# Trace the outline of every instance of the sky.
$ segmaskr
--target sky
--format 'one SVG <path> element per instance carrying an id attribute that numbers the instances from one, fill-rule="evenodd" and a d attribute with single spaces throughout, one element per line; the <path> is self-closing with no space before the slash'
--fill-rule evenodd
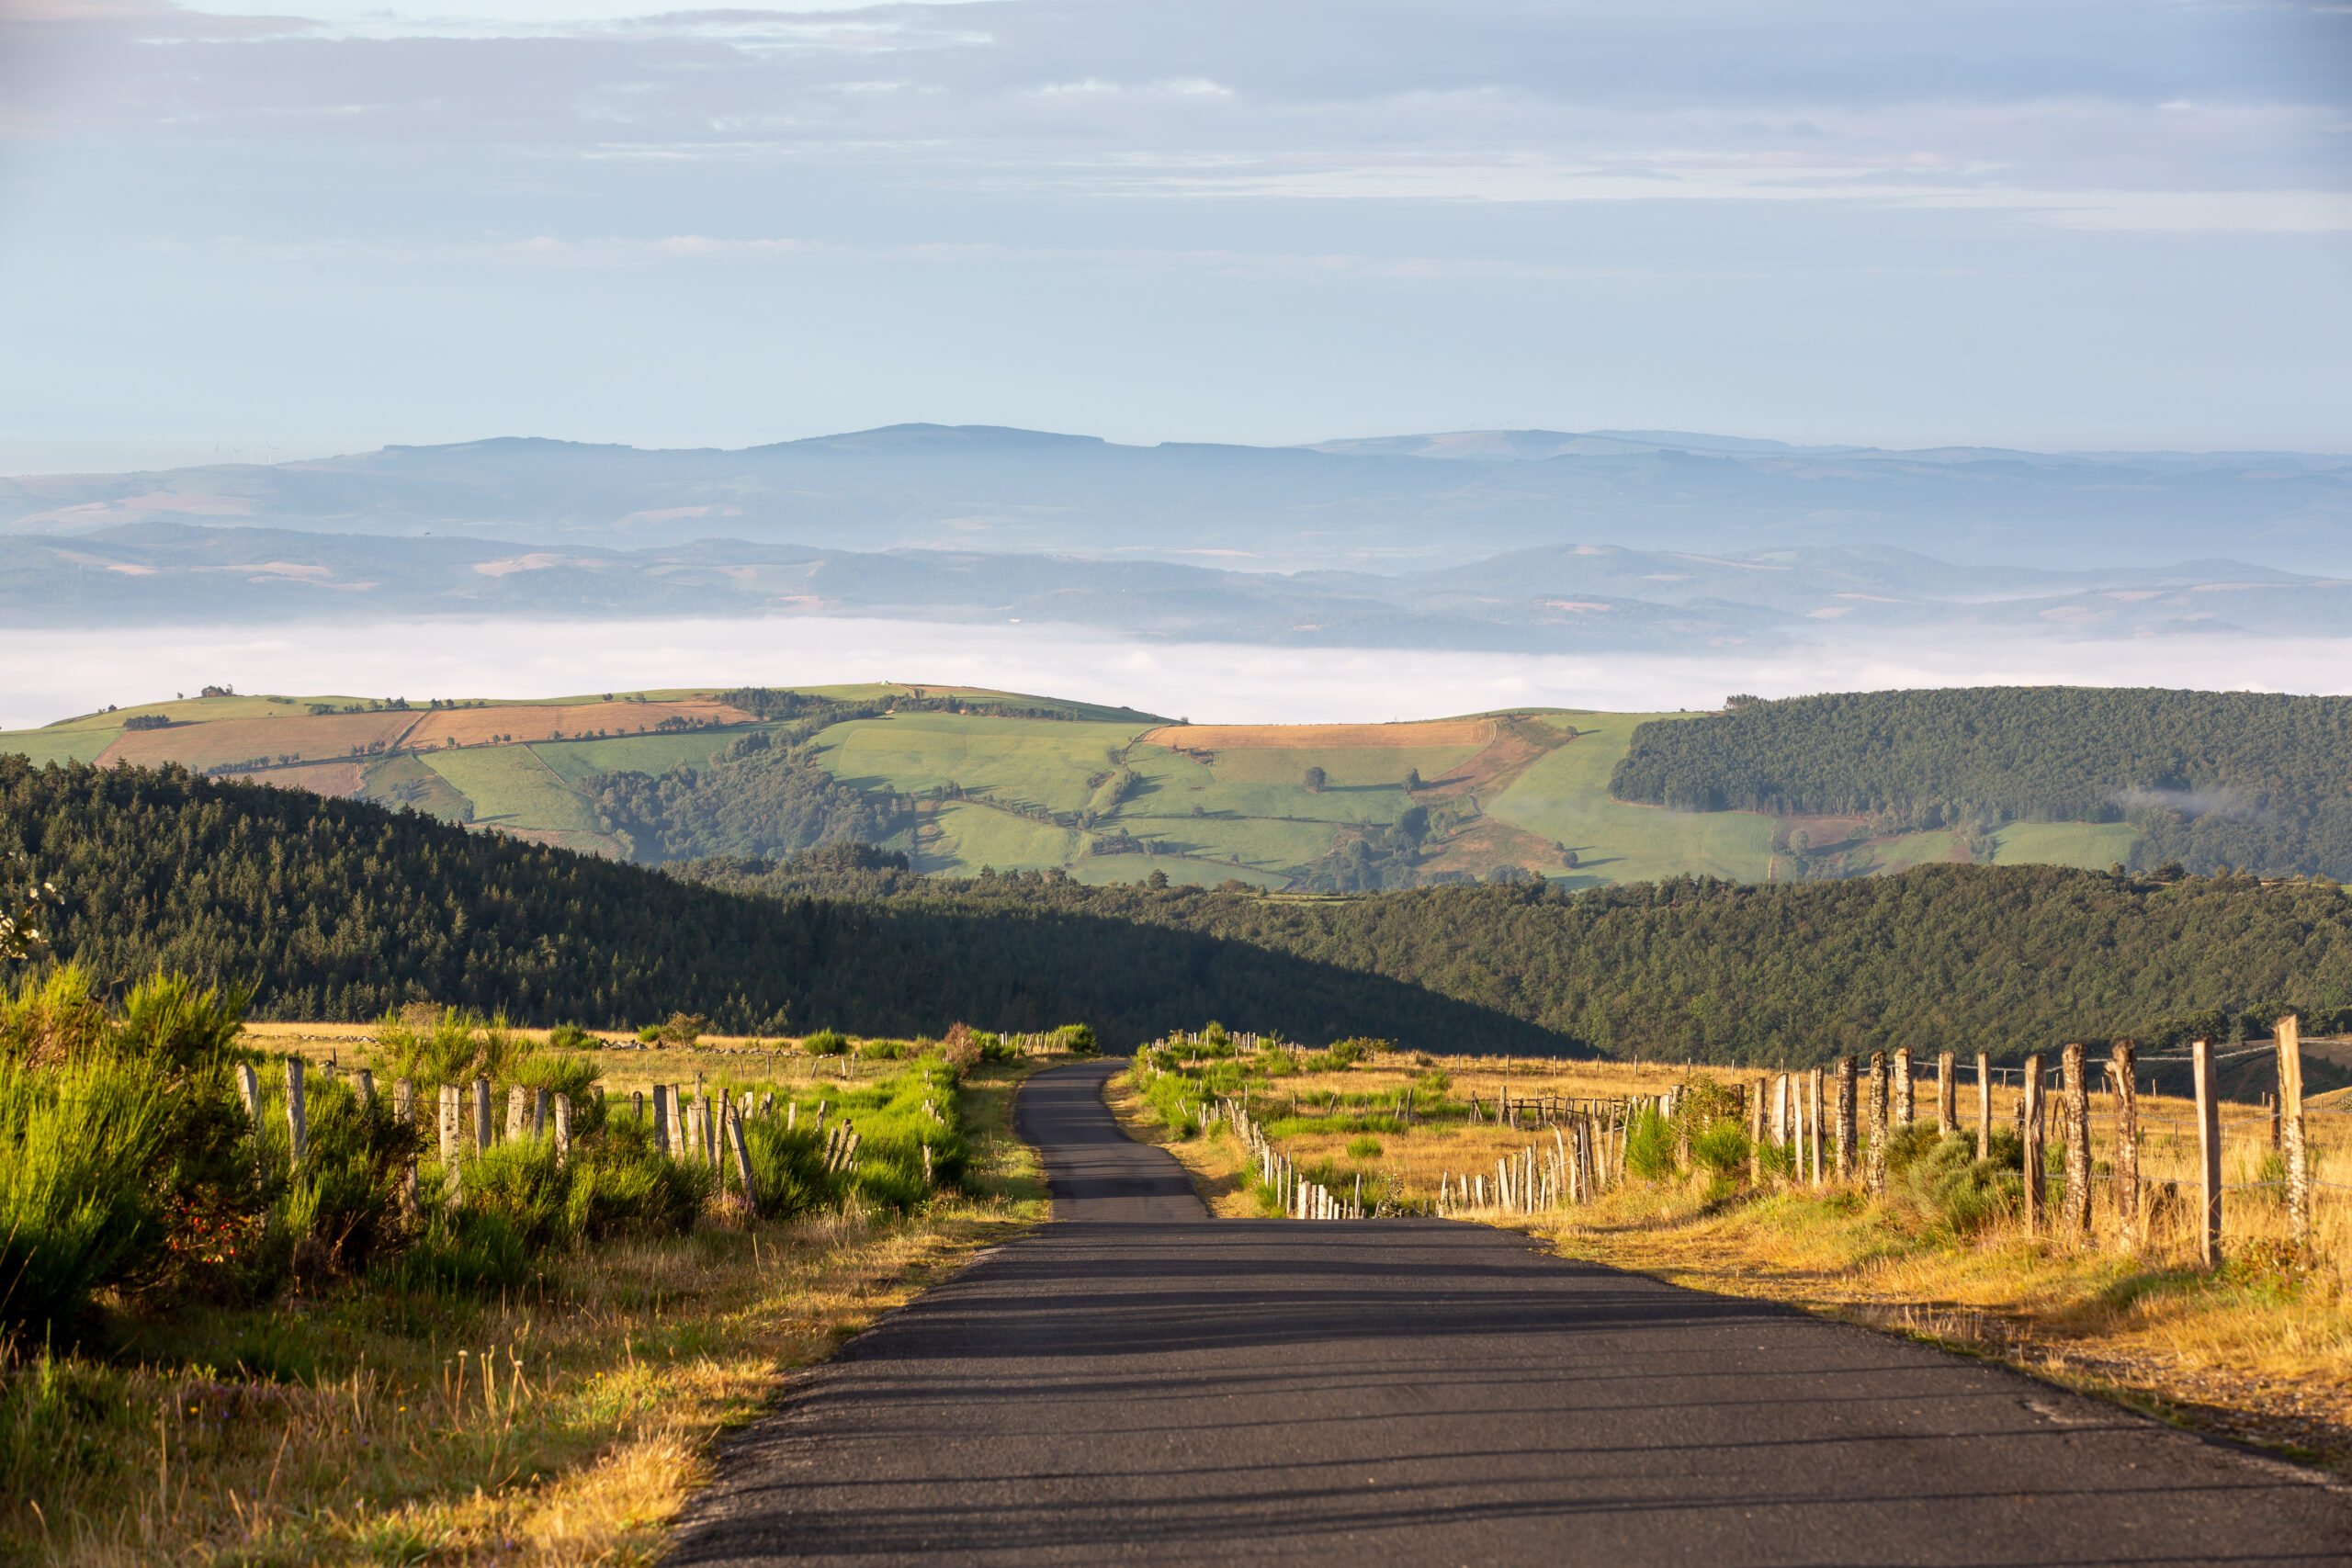
<path id="1" fill-rule="evenodd" d="M 640 0 L 0 0 L 0 474 L 291 457 L 511 434 L 655 445 L 732 446 L 914 420 L 1024 425 L 1133 440 L 1283 442 L 1471 427 L 1679 428 L 1819 442 L 2077 448 L 2352 447 L 2352 8 L 2292 3 L 1430 0 L 1053 0 L 658 12 Z"/>

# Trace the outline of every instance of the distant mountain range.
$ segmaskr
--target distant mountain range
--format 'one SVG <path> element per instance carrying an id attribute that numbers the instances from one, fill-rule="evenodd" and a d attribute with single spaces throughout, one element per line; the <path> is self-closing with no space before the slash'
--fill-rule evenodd
<path id="1" fill-rule="evenodd" d="M 1509 650 L 1780 644 L 1939 628 L 2036 629 L 2098 637 L 2335 626 L 2352 586 L 2352 457 L 2301 454 L 2035 454 L 1970 448 L 1901 453 L 1671 433 L 1501 431 L 1336 441 L 1311 447 L 1122 446 L 1086 437 L 990 428 L 911 425 L 725 453 L 505 439 L 295 463 L 0 480 L 0 615 L 17 625 L 90 625 L 304 615 L 852 615 L 966 623 L 1057 622 L 1174 639 Z"/>
<path id="2" fill-rule="evenodd" d="M 1976 448 L 1898 452 L 1660 432 L 1495 431 L 1350 440 L 1284 448 L 1178 444 L 1132 447 L 1080 436 L 987 427 L 900 426 L 737 450 L 649 450 L 526 438 L 413 447 L 271 466 L 228 465 L 119 475 L 27 477 L 0 482 L 0 531 L 75 536 L 153 519 L 399 537 L 427 535 L 628 550 L 717 538 L 858 552 L 912 547 L 1208 562 L 1259 570 L 1426 570 L 1580 540 L 1719 556 L 1838 544 L 1888 546 L 1951 561 L 2070 570 L 2229 556 L 2300 572 L 2352 572 L 2352 457 L 2281 453 L 2043 454 Z"/>
<path id="3" fill-rule="evenodd" d="M 1941 628 L 2034 629 L 2090 637 L 2289 630 L 2340 624 L 2352 605 L 2352 581 L 2218 560 L 2082 571 L 1961 565 L 1881 546 L 1808 547 L 1727 556 L 1566 544 L 1519 550 L 1465 565 L 1387 575 L 1362 571 L 1250 572 L 1167 562 L 933 549 L 856 551 L 716 540 L 629 551 L 448 536 L 399 537 L 145 522 L 75 536 L 0 535 L 0 619 L 20 626 L 480 615 L 568 617 L 839 615 L 965 624 L 1054 623 L 1104 628 L 1141 638 L 1510 651 L 1713 646 L 1770 647 Z"/>

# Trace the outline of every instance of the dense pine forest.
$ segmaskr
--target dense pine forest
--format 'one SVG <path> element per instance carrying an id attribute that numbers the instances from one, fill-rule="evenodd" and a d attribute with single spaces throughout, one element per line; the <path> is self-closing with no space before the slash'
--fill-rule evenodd
<path id="1" fill-rule="evenodd" d="M 1788 815 L 1871 814 L 1888 829 L 1950 826 L 1989 828 L 2011 821 L 2129 821 L 2141 834 L 2132 863 L 2140 870 L 2175 863 L 2201 874 L 2230 867 L 2271 875 L 2352 876 L 2352 698 L 2183 691 L 2031 687 L 1845 694 L 1775 701 L 1736 698 L 1718 716 L 1641 726 L 1611 782 L 1617 798 L 1687 810 L 1745 809 Z"/>
<path id="2" fill-rule="evenodd" d="M 770 898 L 448 825 L 424 814 L 262 785 L 203 780 L 179 769 L 33 768 L 20 758 L 0 757 L 0 853 L 21 850 L 66 898 L 53 927 L 55 953 L 119 985 L 161 970 L 251 983 L 256 1017 L 365 1020 L 413 999 L 505 1012 L 520 1022 L 624 1026 L 694 1010 L 733 1032 L 836 1026 L 873 1034 L 943 1033 L 957 1019 L 1006 1029 L 1040 1030 L 1083 1019 L 1123 1043 L 1221 1013 L 1304 1038 L 1384 1032 L 1462 1041 L 1465 1049 L 1557 1051 L 1566 1043 L 1529 1022 L 1392 979 L 1167 924 L 1107 920 L 1083 911 L 887 905 L 829 897 Z"/>
<path id="3" fill-rule="evenodd" d="M 956 1019 L 1022 1030 L 1084 1019 L 1117 1046 L 1212 1017 L 1312 1042 L 1371 1033 L 1429 1050 L 1581 1053 L 1797 1064 L 1881 1045 L 1990 1050 L 2007 1059 L 2069 1039 L 2258 1035 L 2273 1012 L 2295 1006 L 2324 1029 L 2352 1007 L 2352 903 L 2335 885 L 1949 865 L 1839 884 L 1744 885 L 1685 879 L 1569 894 L 1532 885 L 1444 887 L 1349 897 L 1272 898 L 1240 887 L 1084 886 L 1053 873 L 928 882 L 894 856 L 847 845 L 783 862 L 722 857 L 663 874 L 459 829 L 421 814 L 164 771 L 44 767 L 0 758 L 0 852 L 21 848 L 68 899 L 54 927 L 57 953 L 119 984 L 161 969 L 251 982 L 263 1016 L 365 1019 L 415 998 L 506 1011 L 521 1021 L 628 1025 L 685 1009 L 741 1032 L 837 1026 L 874 1033 L 942 1032 Z"/>
<path id="4" fill-rule="evenodd" d="M 1901 1045 L 2016 1057 L 2071 1040 L 2260 1037 L 2277 1012 L 2296 1009 L 2318 1030 L 2352 1025 L 2352 901 L 2332 882 L 2263 885 L 2254 877 L 2142 877 L 2049 867 L 1930 866 L 1893 876 L 1816 884 L 1746 884 L 1684 878 L 1569 894 L 1532 885 L 1440 887 L 1338 898 L 1265 897 L 1243 889 L 1084 886 L 1046 872 L 946 883 L 914 876 L 900 857 L 844 846 L 778 864 L 721 861 L 673 868 L 675 874 L 780 896 L 843 897 L 910 931 L 949 911 L 1034 921 L 1049 912 L 1058 940 L 1080 941 L 1097 924 L 1172 928 L 1399 981 L 1538 1027 L 1561 1048 L 1664 1059 L 1809 1064 L 1848 1052 Z M 1051 947 L 1037 947 L 1024 962 L 1054 965 Z"/>

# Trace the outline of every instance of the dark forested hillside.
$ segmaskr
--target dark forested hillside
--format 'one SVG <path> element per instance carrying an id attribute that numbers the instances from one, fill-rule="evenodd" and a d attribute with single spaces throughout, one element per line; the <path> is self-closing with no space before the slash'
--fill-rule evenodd
<path id="1" fill-rule="evenodd" d="M 2183 691 L 2015 687 L 1832 694 L 1778 701 L 1737 700 L 1721 716 L 1641 726 L 1611 782 L 1617 798 L 1687 810 L 1749 809 L 1778 814 L 1874 814 L 1893 829 L 2030 821 L 2129 821 L 2141 834 L 2132 863 L 2142 869 L 2176 862 L 2199 874 L 2232 867 L 2272 874 L 2352 876 L 2352 698 Z"/>
<path id="2" fill-rule="evenodd" d="M 1336 899 L 1267 898 L 1240 889 L 1088 887 L 1046 873 L 1002 875 L 956 885 L 916 878 L 873 852 L 841 850 L 780 866 L 730 862 L 673 869 L 735 886 L 857 898 L 890 925 L 914 932 L 950 911 L 959 920 L 1054 914 L 1057 941 L 1083 942 L 1092 921 L 1175 928 L 1413 985 L 1535 1026 L 1570 1049 L 1674 1059 L 1812 1063 L 1848 1051 L 1899 1045 L 2016 1056 L 2067 1041 L 2261 1033 L 2275 1012 L 2294 1007 L 2325 1028 L 2352 1021 L 2352 898 L 2328 882 L 2264 886 L 2251 877 L 2159 880 L 2047 867 L 1933 866 L 1887 877 L 1820 884 L 1737 884 L 1690 878 L 1566 894 L 1529 886 L 1441 887 Z M 1068 960 L 1046 946 L 1021 960 L 1046 970 Z M 1399 1022 L 1379 1032 L 1442 1049 Z"/>
<path id="3" fill-rule="evenodd" d="M 117 985 L 161 969 L 252 981 L 260 1017 L 366 1019 L 413 998 L 505 1010 L 521 1021 L 630 1024 L 693 1010 L 736 1032 L 831 1024 L 869 1033 L 941 1033 L 956 1020 L 1025 1031 L 1085 1019 L 1118 1043 L 1213 1016 L 1247 1018 L 1302 1038 L 1390 1031 L 1490 1050 L 1555 1051 L 1563 1043 L 1523 1020 L 1372 974 L 1161 923 L 1125 922 L 1080 909 L 922 907 L 750 895 L 443 823 L 426 815 L 266 786 L 201 780 L 179 769 L 33 768 L 20 758 L 0 757 L 0 854 L 22 849 L 67 900 L 53 927 L 57 954 Z"/>
<path id="4" fill-rule="evenodd" d="M 914 878 L 895 857 L 842 845 L 785 864 L 738 858 L 702 862 L 677 876 L 459 829 L 420 814 L 164 770 L 44 768 L 0 757 L 0 853 L 22 848 L 69 900 L 54 925 L 58 952 L 116 984 L 160 968 L 253 981 L 265 1016 L 364 1018 L 414 998 L 504 1010 L 527 1021 L 639 1022 L 684 1008 L 739 1030 L 836 1025 L 870 1033 L 940 1032 L 955 1019 L 1024 1030 L 1084 1019 L 1118 1044 L 1213 1018 L 1313 1041 L 1376 1033 L 1430 1050 L 1533 1053 L 1598 1051 L 1677 1059 L 1804 1062 L 1883 1044 L 1990 1050 L 2007 1057 L 2071 1039 L 2247 1032 L 2290 1005 L 2331 1024 L 2352 1004 L 2352 899 L 2327 882 L 2264 886 L 2250 877 L 2146 879 L 2052 868 L 1940 866 L 1849 883 L 1756 886 L 1685 879 L 1569 894 L 1531 886 L 1442 887 L 1346 898 L 1269 898 L 1243 889 L 1080 886 L 1056 874 L 989 876 L 960 884 Z"/>

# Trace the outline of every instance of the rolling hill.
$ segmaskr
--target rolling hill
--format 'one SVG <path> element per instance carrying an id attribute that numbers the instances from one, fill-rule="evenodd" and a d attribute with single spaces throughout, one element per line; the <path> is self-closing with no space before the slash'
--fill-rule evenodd
<path id="1" fill-rule="evenodd" d="M 0 732 L 0 750 L 44 761 L 183 765 L 199 773 L 411 807 L 448 821 L 644 864 L 718 855 L 774 859 L 819 844 L 863 840 L 904 852 L 926 875 L 1056 868 L 1084 883 L 1170 881 L 1333 892 L 1540 877 L 1568 890 L 1691 874 L 1747 882 L 1849 877 L 1938 861 L 2099 866 L 2133 860 L 2135 830 L 2129 823 L 2060 820 L 1914 828 L 1849 815 L 1793 818 L 1749 811 L 1691 812 L 1611 797 L 1611 784 L 1641 733 L 1679 728 L 1690 716 L 1525 710 L 1386 726 L 1217 726 L 1015 694 L 878 684 L 800 690 L 675 690 L 506 701 L 215 694 L 85 715 L 31 731 Z"/>

